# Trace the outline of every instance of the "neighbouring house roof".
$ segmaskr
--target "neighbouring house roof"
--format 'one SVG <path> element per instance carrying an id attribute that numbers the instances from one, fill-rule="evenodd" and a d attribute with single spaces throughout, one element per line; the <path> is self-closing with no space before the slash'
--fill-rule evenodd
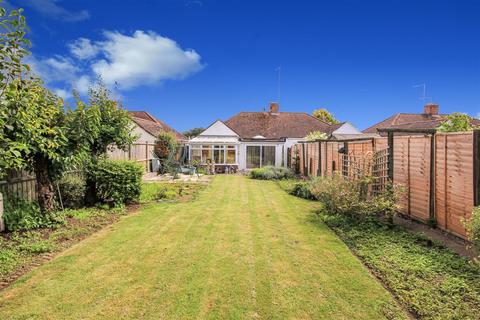
<path id="1" fill-rule="evenodd" d="M 241 112 L 224 122 L 225 124 L 239 135 L 241 139 L 253 139 L 254 137 L 261 136 L 269 140 L 273 140 L 285 138 L 303 138 L 311 132 L 315 131 L 330 132 L 330 125 L 306 113 L 296 112 Z"/>
<path id="2" fill-rule="evenodd" d="M 175 135 L 177 139 L 182 140 L 188 139 L 181 133 L 175 130 L 171 127 L 166 124 L 149 113 L 145 111 L 128 111 L 129 114 L 134 122 L 140 127 L 150 134 L 156 137 L 162 132 L 169 132 Z"/>
<path id="3" fill-rule="evenodd" d="M 400 129 L 417 130 L 434 129 L 438 127 L 446 118 L 449 114 L 436 114 L 420 113 L 416 114 L 412 113 L 398 113 L 364 130 L 363 129 L 363 133 L 378 133 L 377 129 Z M 471 123 L 476 126 L 480 125 L 480 120 L 472 118 Z"/>

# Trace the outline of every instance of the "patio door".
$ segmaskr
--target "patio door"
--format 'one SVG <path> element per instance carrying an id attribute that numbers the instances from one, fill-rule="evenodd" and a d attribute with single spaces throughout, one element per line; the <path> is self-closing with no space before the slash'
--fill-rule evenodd
<path id="1" fill-rule="evenodd" d="M 261 146 L 247 146 L 246 165 L 248 169 L 253 168 L 257 168 L 261 166 L 260 161 L 261 150 Z"/>
<path id="2" fill-rule="evenodd" d="M 275 166 L 275 146 L 247 146 L 247 150 L 246 163 L 248 169 L 252 168 L 256 168 L 264 166 Z"/>

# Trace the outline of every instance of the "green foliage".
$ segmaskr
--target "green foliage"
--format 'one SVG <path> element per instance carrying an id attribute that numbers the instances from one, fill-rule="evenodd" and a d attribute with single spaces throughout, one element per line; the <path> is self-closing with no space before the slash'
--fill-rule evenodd
<path id="1" fill-rule="evenodd" d="M 318 177 L 305 181 L 297 182 L 287 190 L 290 194 L 303 198 L 317 200 L 321 202 L 325 213 L 332 214 L 354 215 L 360 217 L 378 214 L 384 214 L 391 220 L 396 212 L 398 200 L 402 194 L 402 189 L 396 186 L 387 186 L 383 192 L 374 196 L 371 193 L 372 178 L 367 176 L 353 181 L 345 179 L 340 175 L 336 175 L 325 177 Z"/>
<path id="2" fill-rule="evenodd" d="M 197 127 L 183 132 L 184 135 L 189 138 L 192 138 L 197 136 L 205 130 L 205 128 Z"/>
<path id="3" fill-rule="evenodd" d="M 328 137 L 326 133 L 319 131 L 312 131 L 314 132 L 310 132 L 305 138 L 307 141 L 324 140 Z"/>
<path id="4" fill-rule="evenodd" d="M 437 129 L 440 132 L 459 132 L 470 131 L 476 128 L 471 124 L 472 118 L 468 115 L 460 112 L 456 112 L 447 116 L 446 118 L 440 125 Z"/>
<path id="5" fill-rule="evenodd" d="M 374 216 L 360 221 L 355 217 L 343 215 L 321 215 L 322 220 L 327 223 L 352 250 L 394 294 L 397 298 L 416 318 L 425 319 L 477 319 L 480 312 L 480 267 L 457 255 L 441 245 L 421 234 L 414 234 L 398 226 L 387 225 Z"/>
<path id="6" fill-rule="evenodd" d="M 89 88 L 89 102 L 85 103 L 76 95 L 76 109 L 67 111 L 68 133 L 71 149 L 80 154 L 89 161 L 91 157 L 96 158 L 106 153 L 109 147 L 115 146 L 122 150 L 127 150 L 129 145 L 135 141 L 136 137 L 132 133 L 134 125 L 127 111 L 120 107 L 118 102 L 112 99 L 110 91 L 106 88 L 100 78 L 96 83 Z"/>
<path id="7" fill-rule="evenodd" d="M 277 180 L 288 179 L 293 178 L 293 174 L 291 170 L 283 167 L 266 166 L 261 168 L 252 169 L 249 174 L 250 178 L 254 179 L 263 180 Z"/>
<path id="8" fill-rule="evenodd" d="M 156 140 L 154 152 L 158 159 L 160 163 L 159 168 L 159 173 L 164 174 L 172 171 L 178 146 L 178 142 L 176 138 L 172 133 L 164 131 L 160 133 Z"/>
<path id="9" fill-rule="evenodd" d="M 293 184 L 292 188 L 287 191 L 291 194 L 298 197 L 311 200 L 316 200 L 316 199 L 315 195 L 311 192 L 312 185 L 312 181 L 301 181 Z"/>
<path id="10" fill-rule="evenodd" d="M 470 240 L 476 248 L 480 250 L 480 207 L 474 207 L 470 219 L 464 221 L 467 231 Z"/>
<path id="11" fill-rule="evenodd" d="M 142 166 L 135 162 L 131 161 L 119 161 L 102 159 L 93 165 L 89 171 L 89 179 L 94 182 L 97 195 L 99 201 L 104 202 L 112 203 L 116 205 L 120 205 L 138 201 L 140 195 L 143 170 Z"/>
<path id="12" fill-rule="evenodd" d="M 60 192 L 62 198 L 63 206 L 66 208 L 79 208 L 83 206 L 85 197 L 86 189 L 86 181 L 82 175 L 74 174 L 65 174 L 61 179 L 57 181 Z"/>
<path id="13" fill-rule="evenodd" d="M 46 213 L 42 213 L 37 203 L 14 197 L 7 197 L 4 202 L 4 217 L 6 229 L 9 231 L 28 230 L 39 228 L 46 228 L 55 227 L 59 224 L 62 224 L 64 221 L 60 213 L 54 212 Z"/>
<path id="14" fill-rule="evenodd" d="M 180 198 L 190 198 L 197 194 L 200 189 L 204 188 L 204 185 L 199 184 L 179 183 L 161 183 L 153 182 L 151 183 L 142 183 L 140 200 L 140 203 L 146 203 L 155 201 L 166 200 L 177 200 Z"/>
<path id="15" fill-rule="evenodd" d="M 332 124 L 339 124 L 340 122 L 326 109 L 322 109 L 324 108 L 320 109 L 317 109 L 312 112 L 312 115 L 316 118 L 327 123 Z"/>

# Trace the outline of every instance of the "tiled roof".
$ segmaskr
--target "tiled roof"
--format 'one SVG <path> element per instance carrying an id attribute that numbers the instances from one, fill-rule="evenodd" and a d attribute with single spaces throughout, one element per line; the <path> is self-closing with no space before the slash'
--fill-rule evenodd
<path id="1" fill-rule="evenodd" d="M 398 129 L 416 129 L 420 130 L 425 129 L 434 129 L 438 127 L 446 118 L 446 114 L 435 115 L 421 114 L 414 114 L 398 113 L 362 131 L 365 133 L 378 133 L 377 129 L 395 128 Z M 471 123 L 476 126 L 480 125 L 480 120 L 472 118 Z"/>
<path id="2" fill-rule="evenodd" d="M 184 135 L 178 132 L 166 124 L 149 113 L 145 111 L 127 111 L 131 116 L 133 121 L 140 127 L 152 135 L 156 137 L 162 132 L 170 132 L 174 134 L 179 140 L 185 140 L 186 138 Z"/>
<path id="3" fill-rule="evenodd" d="M 242 137 L 240 138 L 250 139 L 256 136 L 262 136 L 268 139 L 293 138 L 302 138 L 314 131 L 319 131 L 327 133 L 330 131 L 330 125 L 311 116 L 306 113 L 292 112 L 281 112 L 277 113 L 265 112 L 241 112 L 224 122 L 224 123 Z"/>

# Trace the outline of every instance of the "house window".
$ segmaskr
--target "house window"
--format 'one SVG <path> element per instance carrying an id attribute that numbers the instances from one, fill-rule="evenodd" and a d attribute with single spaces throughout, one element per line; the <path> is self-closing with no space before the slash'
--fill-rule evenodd
<path id="1" fill-rule="evenodd" d="M 237 146 L 233 145 L 191 145 L 190 160 L 193 161 L 197 161 L 201 163 L 207 163 L 209 160 L 216 164 L 236 164 L 237 162 L 236 156 L 237 150 Z"/>
<path id="2" fill-rule="evenodd" d="M 256 168 L 264 166 L 271 166 L 275 165 L 275 156 L 276 146 L 247 146 L 247 168 Z"/>
<path id="3" fill-rule="evenodd" d="M 275 164 L 275 146 L 262 146 L 262 162 L 261 166 L 274 166 Z"/>
<path id="4" fill-rule="evenodd" d="M 246 164 L 247 168 L 257 168 L 261 166 L 261 162 L 260 164 L 261 158 L 260 159 L 261 151 L 261 146 L 247 146 Z"/>
<path id="5" fill-rule="evenodd" d="M 236 162 L 236 150 L 233 150 L 227 149 L 227 153 L 226 162 L 228 164 L 235 164 Z"/>

